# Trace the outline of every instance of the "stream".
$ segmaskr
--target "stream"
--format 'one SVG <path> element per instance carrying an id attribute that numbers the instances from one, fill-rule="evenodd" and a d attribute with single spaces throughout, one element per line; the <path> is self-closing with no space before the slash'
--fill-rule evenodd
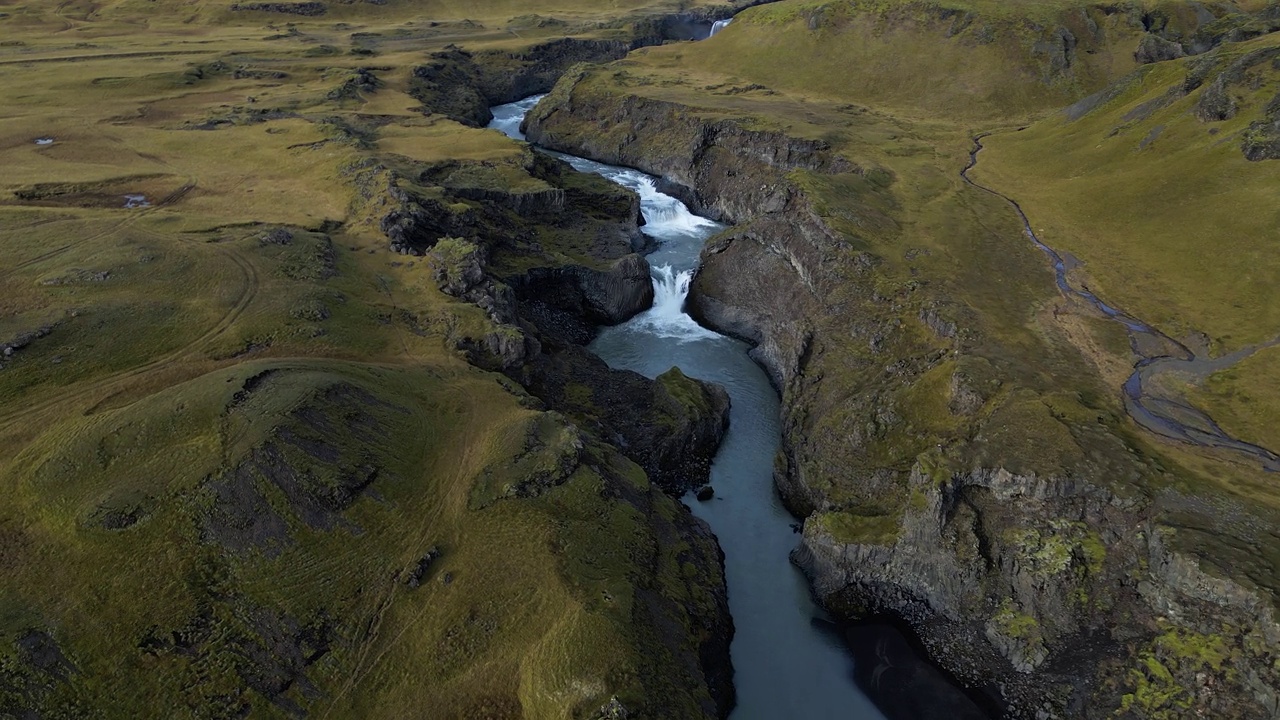
<path id="1" fill-rule="evenodd" d="M 1180 398 L 1165 397 L 1149 391 L 1150 381 L 1160 373 L 1180 373 L 1201 378 L 1228 368 L 1262 349 L 1280 344 L 1279 338 L 1216 358 L 1197 353 L 1185 344 L 1173 339 L 1146 323 L 1106 303 L 1087 288 L 1073 286 L 1067 276 L 1067 264 L 1063 255 L 1043 242 L 1034 231 L 1024 209 L 1013 199 L 970 178 L 970 171 L 977 166 L 984 134 L 975 138 L 969 162 L 961 172 L 961 178 L 970 185 L 1003 200 L 1013 208 L 1022 223 L 1024 233 L 1037 248 L 1047 255 L 1054 268 L 1056 284 L 1064 295 L 1081 299 L 1109 318 L 1122 324 L 1127 331 L 1132 351 L 1139 359 L 1122 388 L 1126 410 L 1138 425 L 1162 437 L 1202 447 L 1226 449 L 1254 458 L 1269 472 L 1280 472 L 1280 455 L 1269 449 L 1232 437 L 1206 413 Z"/>
<path id="2" fill-rule="evenodd" d="M 652 378 L 676 365 L 689 376 L 723 385 L 731 397 L 730 426 L 710 469 L 715 498 L 703 503 L 684 498 L 693 513 L 710 524 L 724 553 L 729 605 L 737 629 L 731 646 L 737 704 L 731 716 L 736 720 L 787 718 L 866 720 L 913 720 L 985 717 L 970 700 L 926 661 L 907 638 L 890 625 L 875 622 L 839 627 L 814 603 L 805 577 L 788 559 L 799 540 L 792 517 L 779 500 L 773 481 L 773 462 L 780 443 L 780 400 L 763 369 L 748 357 L 749 345 L 699 326 L 682 308 L 705 240 L 725 227 L 693 213 L 679 200 L 656 190 L 654 178 L 638 171 L 551 152 L 581 171 L 595 173 L 640 194 L 645 231 L 658 245 L 649 256 L 656 299 L 651 308 L 619 326 L 603 328 L 589 348 L 613 367 L 631 370 Z M 492 108 L 492 127 L 522 141 L 521 121 L 542 96 Z"/>

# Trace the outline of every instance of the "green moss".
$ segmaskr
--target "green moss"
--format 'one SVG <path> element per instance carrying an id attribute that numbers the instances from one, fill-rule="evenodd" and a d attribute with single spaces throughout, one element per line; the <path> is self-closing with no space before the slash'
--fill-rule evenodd
<path id="1" fill-rule="evenodd" d="M 901 517 L 886 515 L 869 516 L 859 515 L 849 512 L 820 512 L 813 515 L 805 522 L 813 522 L 816 527 L 830 535 L 836 542 L 844 544 L 891 545 L 896 542 L 901 532 Z"/>
<path id="2" fill-rule="evenodd" d="M 1099 538 L 1093 537 L 1083 523 L 1055 520 L 1049 522 L 1046 528 L 1012 528 L 1004 534 L 1003 539 L 1008 545 L 1031 565 L 1031 571 L 1038 577 L 1047 579 L 1059 577 L 1073 565 L 1078 552 L 1086 559 L 1085 566 L 1092 570 L 1096 561 L 1099 570 L 1106 551 Z"/>
<path id="3" fill-rule="evenodd" d="M 916 465 L 923 474 L 932 480 L 935 485 L 939 487 L 945 486 L 952 478 L 953 470 L 946 454 L 941 450 L 935 447 L 928 450 L 916 457 Z"/>
<path id="4" fill-rule="evenodd" d="M 593 391 L 589 386 L 579 383 L 568 383 L 565 388 L 565 395 L 568 402 L 577 407 L 589 408 L 593 406 Z"/>
<path id="5" fill-rule="evenodd" d="M 1231 656 L 1227 638 L 1217 635 L 1206 635 L 1178 627 L 1170 626 L 1154 640 L 1153 645 L 1157 652 L 1175 658 L 1178 662 L 1210 668 L 1215 671 L 1221 670 L 1224 662 Z"/>
<path id="6" fill-rule="evenodd" d="M 1107 549 L 1100 536 L 1096 531 L 1088 530 L 1080 540 L 1079 546 L 1085 558 L 1087 570 L 1091 575 L 1100 576 L 1107 556 Z"/>
<path id="7" fill-rule="evenodd" d="M 917 489 L 912 489 L 908 503 L 908 507 L 915 512 L 922 512 L 928 508 L 928 499 L 924 492 Z"/>
<path id="8" fill-rule="evenodd" d="M 698 414 L 705 414 L 710 412 L 710 401 L 706 390 L 698 381 L 685 375 L 678 367 L 673 367 L 667 371 L 659 375 L 655 379 L 668 395 L 680 405 Z"/>
<path id="9" fill-rule="evenodd" d="M 915 431 L 922 434 L 945 435 L 955 431 L 961 424 L 961 420 L 949 409 L 950 387 L 955 367 L 954 362 L 943 362 L 930 369 L 916 380 L 902 395 L 901 407 L 905 417 Z"/>
<path id="10" fill-rule="evenodd" d="M 447 284 L 462 285 L 464 276 L 472 260 L 476 258 L 479 248 L 475 243 L 461 238 L 449 237 L 443 237 L 431 249 L 428 254 L 428 261 L 435 271 L 440 275 L 442 283 Z"/>
<path id="11" fill-rule="evenodd" d="M 1032 642 L 1039 642 L 1041 638 L 1041 626 L 1034 616 L 1016 611 L 1011 600 L 1007 600 L 992 618 L 1001 633 L 1007 637 Z"/>
<path id="12" fill-rule="evenodd" d="M 673 367 L 656 378 L 658 396 L 655 408 L 657 421 L 673 431 L 695 420 L 709 417 L 714 413 L 709 391 L 698 381 L 685 375 L 678 367 Z"/>
<path id="13" fill-rule="evenodd" d="M 1142 667 L 1129 672 L 1128 680 L 1134 692 L 1122 695 L 1120 712 L 1141 712 L 1143 716 L 1159 720 L 1172 720 L 1181 716 L 1181 712 L 1191 705 L 1191 696 L 1187 689 L 1177 684 L 1168 669 L 1155 657 L 1147 656 L 1142 659 Z"/>

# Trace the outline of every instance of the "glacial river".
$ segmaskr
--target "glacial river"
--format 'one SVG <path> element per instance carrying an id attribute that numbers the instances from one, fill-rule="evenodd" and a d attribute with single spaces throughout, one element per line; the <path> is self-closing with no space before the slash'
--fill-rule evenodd
<path id="1" fill-rule="evenodd" d="M 813 602 L 805 577 L 788 559 L 799 540 L 792 517 L 776 495 L 772 475 L 774 456 L 780 446 L 779 399 L 765 372 L 748 357 L 749 345 L 699 326 L 682 308 L 705 240 L 725 227 L 691 212 L 680 200 L 655 190 L 654 178 L 640 172 L 553 152 L 579 171 L 595 173 L 639 193 L 645 222 L 642 230 L 658 243 L 649 256 L 655 293 L 654 306 L 622 325 L 604 328 L 589 348 L 613 367 L 629 369 L 652 378 L 676 365 L 687 375 L 722 385 L 732 398 L 730 426 L 710 469 L 715 498 L 704 503 L 685 497 L 693 513 L 710 523 L 724 552 L 729 604 L 737 631 L 731 645 L 737 705 L 731 717 L 738 720 L 810 719 L 877 720 L 885 717 L 856 684 L 854 661 L 840 631 Z M 871 626 L 869 654 L 874 661 L 887 660 L 883 668 L 865 667 L 860 677 L 876 677 L 877 683 L 898 681 L 891 669 L 919 674 L 920 664 L 897 633 L 884 626 Z M 494 108 L 491 127 L 523 141 L 520 123 L 541 96 Z M 894 709 L 889 714 L 895 718 L 941 717 Z M 970 717 L 965 697 L 958 694 L 959 712 L 948 717 Z M 893 642 L 891 651 L 907 660 L 887 658 L 886 638 Z"/>

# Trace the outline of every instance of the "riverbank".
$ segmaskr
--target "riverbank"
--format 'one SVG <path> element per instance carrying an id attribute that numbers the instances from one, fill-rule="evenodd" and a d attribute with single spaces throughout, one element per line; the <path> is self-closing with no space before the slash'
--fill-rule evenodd
<path id="1" fill-rule="evenodd" d="M 707 527 L 662 489 L 703 482 L 729 408 L 724 393 L 675 372 L 657 380 L 620 372 L 558 340 L 636 311 L 652 291 L 647 265 L 635 252 L 639 200 L 632 194 L 523 149 L 498 134 L 423 112 L 413 71 L 455 43 L 493 59 L 564 36 L 626 45 L 667 17 L 710 4 L 630 3 L 624 12 L 579 1 L 466 8 L 445 3 L 133 3 L 108 0 L 91 8 L 31 6 L 0 11 L 0 31 L 22 39 L 0 43 L 0 75 L 7 76 L 0 209 L 0 271 L 6 290 L 0 309 L 0 477 L 9 500 L 0 511 L 0 715 L 52 717 L 563 717 L 629 710 L 636 717 L 719 718 L 732 703 L 727 644 L 732 634 L 719 551 Z M 549 326 L 546 342 L 516 306 L 536 289 Z M 528 381 L 558 406 L 531 394 L 510 376 Z M 139 195 L 150 205 L 126 208 L 126 197 Z"/>
<path id="2" fill-rule="evenodd" d="M 1156 657 L 1172 672 L 1160 687 L 1181 688 L 1203 672 L 1238 689 L 1202 695 L 1193 700 L 1238 715 L 1273 702 L 1265 681 L 1267 652 L 1252 657 L 1249 675 L 1229 677 L 1173 646 L 1173 638 L 1224 649 L 1275 637 L 1267 606 L 1241 586 L 1213 579 L 1175 549 L 1197 498 L 1177 482 L 1186 469 L 1168 467 L 1169 451 L 1129 430 L 1120 394 L 1104 385 L 1069 337 L 1045 320 L 1056 294 L 1053 271 L 1022 235 L 1018 218 L 997 197 L 988 202 L 960 181 L 970 144 L 961 130 L 930 136 L 942 158 L 954 158 L 950 181 L 921 206 L 912 194 L 921 177 L 941 177 L 928 156 L 871 151 L 884 117 L 857 121 L 858 134 L 825 140 L 821 128 L 850 123 L 846 107 L 809 101 L 801 119 L 793 99 L 761 97 L 756 116 L 725 120 L 725 111 L 745 112 L 743 100 L 662 82 L 671 53 L 652 50 L 636 61 L 566 77 L 530 117 L 528 137 L 544 145 L 654 172 L 693 203 L 737 224 L 707 246 L 688 301 L 692 313 L 708 326 L 750 340 L 782 393 L 784 442 L 776 479 L 790 508 L 805 519 L 803 547 L 795 555 L 826 607 L 842 618 L 885 612 L 911 623 L 933 655 L 968 683 L 1004 696 L 1010 717 L 1102 715 L 1129 702 L 1155 703 L 1153 679 L 1125 673 Z M 924 130 L 895 121 L 898 132 L 921 144 Z M 948 224 L 948 234 L 927 238 L 925 219 Z M 981 267 L 1002 268 L 999 276 L 979 280 Z M 953 272 L 958 251 L 977 253 Z M 1209 510 L 1209 523 L 1227 519 Z"/>
<path id="3" fill-rule="evenodd" d="M 603 329 L 588 347 L 611 365 L 655 377 L 675 366 L 684 373 L 725 387 L 732 401 L 729 430 L 715 457 L 709 478 L 714 497 L 696 502 L 686 494 L 694 514 L 708 522 L 725 554 L 729 605 L 736 629 L 732 649 L 737 700 L 733 718 L 882 718 L 881 710 L 893 718 L 925 720 L 943 712 L 954 718 L 983 718 L 976 706 L 913 653 L 909 644 L 887 625 L 861 625 L 857 631 L 857 649 L 867 665 L 858 672 L 846 652 L 840 631 L 812 601 L 808 584 L 788 559 L 798 543 L 793 517 L 782 504 L 773 483 L 772 462 L 781 444 L 779 399 L 765 371 L 749 357 L 750 346 L 700 327 L 685 311 L 685 302 L 705 241 L 726 227 L 693 215 L 681 201 L 656 189 L 657 180 L 632 170 L 604 165 L 580 158 L 560 155 L 580 171 L 597 173 L 640 194 L 645 232 L 656 244 L 647 257 L 653 267 L 654 305 L 625 323 Z M 494 127 L 517 139 L 525 139 L 518 126 L 534 103 L 529 101 L 495 109 Z M 868 691 L 881 707 L 878 711 L 862 693 Z M 861 693 L 855 687 L 855 678 L 862 678 Z"/>

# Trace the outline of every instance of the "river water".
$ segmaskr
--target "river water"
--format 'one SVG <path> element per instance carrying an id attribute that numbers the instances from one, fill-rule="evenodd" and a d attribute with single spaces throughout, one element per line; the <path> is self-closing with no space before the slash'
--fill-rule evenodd
<path id="1" fill-rule="evenodd" d="M 677 365 L 686 375 L 722 385 L 732 398 L 730 426 L 710 469 L 715 498 L 704 503 L 684 498 L 694 514 L 710 523 L 724 552 L 729 605 L 737 629 L 731 647 L 738 704 L 731 716 L 735 720 L 802 718 L 810 719 L 877 720 L 885 717 L 860 688 L 854 677 L 918 687 L 923 675 L 941 680 L 931 668 L 924 668 L 904 639 L 889 627 L 877 625 L 840 629 L 814 604 L 805 577 L 789 561 L 789 554 L 799 543 L 794 520 L 778 499 L 772 476 L 774 457 L 780 445 L 779 398 L 764 371 L 748 357 L 749 345 L 699 326 L 682 308 L 705 240 L 725 227 L 693 213 L 679 200 L 656 190 L 654 179 L 641 172 L 553 152 L 580 171 L 595 173 L 639 193 L 647 233 L 658 245 L 649 256 L 656 298 L 651 309 L 618 326 L 604 328 L 589 348 L 613 367 L 632 370 L 651 378 Z M 967 699 L 943 682 L 943 697 L 931 689 L 930 711 L 905 709 L 900 701 L 885 709 L 892 718 L 973 717 Z M 541 97 L 492 108 L 494 119 L 490 126 L 523 141 L 519 124 Z M 859 636 L 869 662 L 857 669 L 844 639 Z M 894 678 L 894 673 L 911 672 L 911 678 Z"/>

